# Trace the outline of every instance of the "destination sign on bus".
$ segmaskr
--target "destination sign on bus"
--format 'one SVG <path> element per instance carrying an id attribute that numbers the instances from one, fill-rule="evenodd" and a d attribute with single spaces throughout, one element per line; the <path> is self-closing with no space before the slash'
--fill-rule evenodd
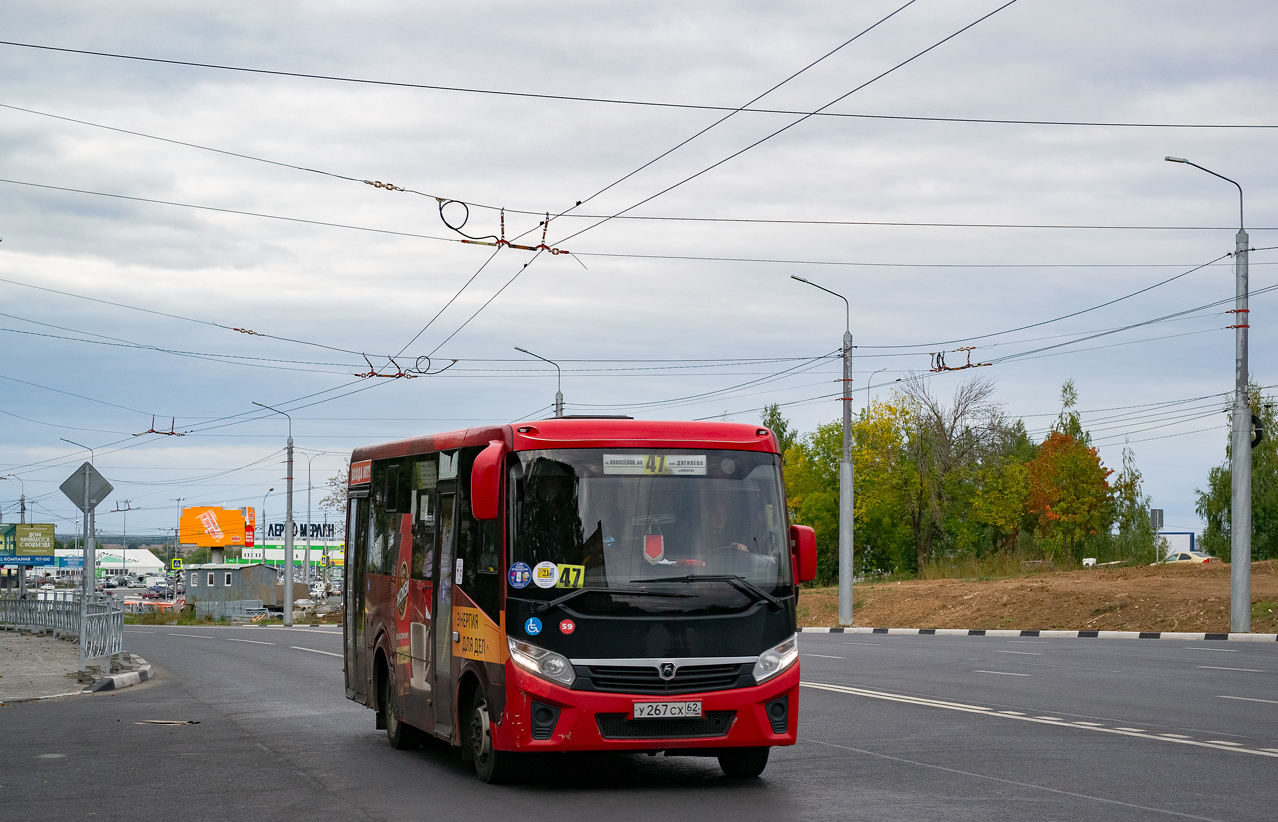
<path id="1" fill-rule="evenodd" d="M 705 455 L 668 454 L 603 454 L 603 474 L 608 475 L 705 475 L 707 462 Z"/>

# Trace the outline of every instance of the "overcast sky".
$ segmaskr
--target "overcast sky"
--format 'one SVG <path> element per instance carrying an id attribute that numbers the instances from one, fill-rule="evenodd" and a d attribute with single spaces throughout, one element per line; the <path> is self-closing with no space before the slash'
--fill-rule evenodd
<path id="1" fill-rule="evenodd" d="M 1118 469 L 1125 438 L 1169 527 L 1200 530 L 1193 495 L 1226 452 L 1226 396 L 1233 386 L 1232 303 L 1085 341 L 1086 336 L 1231 299 L 1238 192 L 1226 182 L 1162 157 L 1182 156 L 1243 183 L 1253 248 L 1278 245 L 1274 129 L 1027 125 L 825 116 L 810 118 L 629 212 L 630 216 L 761 220 L 1137 227 L 1098 229 L 715 222 L 580 218 L 618 213 L 723 160 L 800 118 L 781 113 L 740 113 L 595 198 L 588 198 L 725 116 L 716 111 L 372 85 L 168 65 L 0 44 L 0 473 L 20 476 L 36 520 L 70 531 L 75 510 L 56 488 L 87 454 L 61 437 L 89 446 L 117 491 L 99 510 L 98 526 L 118 534 L 130 500 L 129 533 L 160 535 L 176 521 L 176 503 L 258 507 L 270 487 L 267 518 L 281 519 L 286 421 L 250 405 L 253 400 L 291 411 L 298 454 L 296 510 L 304 518 L 307 458 L 318 486 L 356 445 L 548 413 L 556 371 L 514 350 L 517 345 L 560 362 L 568 412 L 753 421 L 775 401 L 803 432 L 838 416 L 838 360 L 844 304 L 788 277 L 798 274 L 848 297 L 855 344 L 856 409 L 945 350 L 949 366 L 971 359 L 994 366 L 934 376 L 930 386 L 942 398 L 973 374 L 997 380 L 999 398 L 1039 439 L 1059 409 L 1060 384 L 1071 377 L 1105 463 Z M 900 7 L 906 0 L 792 3 L 70 3 L 6 3 L 6 41 L 280 71 L 529 94 L 733 107 L 749 102 Z M 830 107 L 829 112 L 899 117 L 1275 126 L 1277 7 L 1271 2 L 1021 0 Z M 1001 0 L 919 0 L 754 104 L 758 109 L 814 111 L 1002 6 Z M 537 212 L 555 214 L 546 237 L 560 255 L 468 245 L 441 221 L 436 197 L 472 203 L 466 234 L 500 234 L 498 208 L 506 207 L 506 238 L 540 243 Z M 1251 369 L 1256 382 L 1275 385 L 1274 292 L 1252 298 Z M 1114 305 L 1019 332 L 997 334 L 1103 304 L 1216 259 L 1216 264 Z M 1275 284 L 1274 250 L 1251 254 L 1252 292 Z M 387 355 L 401 368 L 447 372 L 409 379 L 357 378 L 362 371 L 396 372 Z M 0 481 L 0 510 L 14 522 L 20 483 Z M 281 166 L 96 127 L 106 126 L 287 164 Z M 189 434 L 133 437 L 153 424 Z M 421 194 L 365 186 L 363 179 L 386 181 Z"/>

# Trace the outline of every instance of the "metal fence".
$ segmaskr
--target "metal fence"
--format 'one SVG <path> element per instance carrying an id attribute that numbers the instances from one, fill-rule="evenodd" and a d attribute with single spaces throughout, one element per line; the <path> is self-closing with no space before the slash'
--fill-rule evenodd
<path id="1" fill-rule="evenodd" d="M 81 647 L 81 659 L 86 660 L 120 654 L 123 650 L 123 604 L 113 596 L 93 594 L 86 603 L 83 630 L 81 624 L 81 593 L 77 591 L 29 592 L 25 599 L 12 592 L 0 592 L 0 629 L 51 631 L 55 637 L 62 635 L 79 637 Z"/>
<path id="2" fill-rule="evenodd" d="M 268 611 L 264 606 L 262 600 L 230 600 L 222 602 L 195 602 L 195 612 L 197 616 L 204 617 L 224 618 L 234 620 L 244 620 L 267 615 Z"/>

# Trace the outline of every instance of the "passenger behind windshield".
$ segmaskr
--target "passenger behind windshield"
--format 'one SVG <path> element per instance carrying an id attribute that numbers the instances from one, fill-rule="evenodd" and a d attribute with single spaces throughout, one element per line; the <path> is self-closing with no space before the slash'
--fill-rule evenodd
<path id="1" fill-rule="evenodd" d="M 582 584 L 592 587 L 624 587 L 647 580 L 691 576 L 738 575 L 768 592 L 791 585 L 778 457 L 766 453 L 721 451 L 645 453 L 562 450 L 520 453 L 511 468 L 512 530 L 514 536 L 511 563 L 568 565 L 583 568 Z M 537 595 L 540 585 L 530 585 L 518 596 Z M 544 595 L 563 595 L 565 586 L 557 585 Z"/>

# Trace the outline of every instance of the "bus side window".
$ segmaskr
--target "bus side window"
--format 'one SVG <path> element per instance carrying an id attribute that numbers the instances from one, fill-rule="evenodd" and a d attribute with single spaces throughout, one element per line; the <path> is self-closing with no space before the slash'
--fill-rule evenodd
<path id="1" fill-rule="evenodd" d="M 461 497 L 458 514 L 457 531 L 458 537 L 457 556 L 462 562 L 462 589 L 481 608 L 496 621 L 498 617 L 500 582 L 503 576 L 498 565 L 497 540 L 497 521 L 480 521 L 472 516 L 470 502 L 470 471 L 474 460 L 482 448 L 465 448 L 460 452 L 459 479 L 458 485 Z"/>
<path id="2" fill-rule="evenodd" d="M 385 462 L 373 462 L 370 500 L 371 516 L 367 568 L 369 573 L 391 574 L 396 552 L 392 547 L 397 544 L 394 540 L 395 530 L 394 518 L 387 508 L 394 506 L 393 492 L 397 492 L 399 469 L 399 465 L 389 465 Z M 393 482 L 396 488 L 390 488 Z"/>
<path id="3" fill-rule="evenodd" d="M 435 527 L 435 489 L 437 484 L 438 470 L 437 455 L 431 454 L 412 462 L 412 494 L 411 509 L 413 524 L 411 578 L 428 580 L 433 578 Z"/>

